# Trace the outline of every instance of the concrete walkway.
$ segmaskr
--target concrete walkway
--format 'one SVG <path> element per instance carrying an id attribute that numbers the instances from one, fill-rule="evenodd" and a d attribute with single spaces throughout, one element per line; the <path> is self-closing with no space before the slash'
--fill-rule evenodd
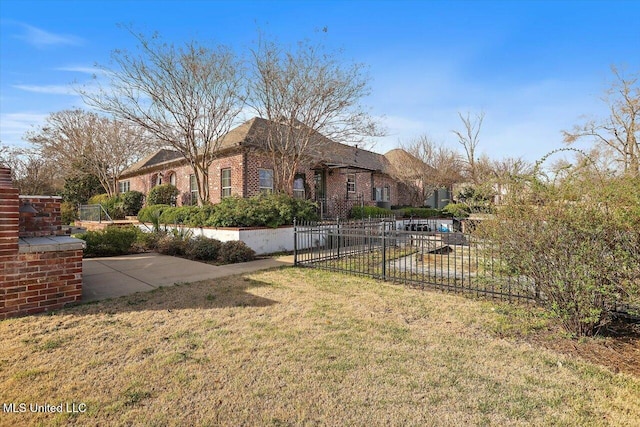
<path id="1" fill-rule="evenodd" d="M 262 259 L 249 262 L 217 266 L 176 257 L 168 256 L 155 253 L 145 253 L 117 257 L 99 258 L 89 258 L 83 260 L 83 294 L 82 301 L 86 302 L 118 297 L 135 293 L 149 291 L 162 286 L 170 286 L 178 283 L 193 282 L 252 272 L 280 266 L 293 265 L 293 256 Z"/>

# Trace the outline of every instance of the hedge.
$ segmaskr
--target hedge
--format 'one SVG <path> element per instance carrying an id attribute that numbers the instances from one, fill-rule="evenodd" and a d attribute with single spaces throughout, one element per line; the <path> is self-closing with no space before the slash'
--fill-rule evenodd
<path id="1" fill-rule="evenodd" d="M 430 218 L 437 217 L 441 215 L 441 211 L 437 209 L 429 208 L 415 208 L 411 207 L 409 208 L 405 208 L 400 210 L 399 212 L 402 212 L 403 217 L 426 218 Z"/>
<path id="2" fill-rule="evenodd" d="M 351 211 L 349 216 L 350 218 L 359 219 L 371 217 L 387 217 L 394 216 L 395 212 L 389 209 L 386 209 L 374 206 L 354 206 Z"/>
<path id="3" fill-rule="evenodd" d="M 219 203 L 215 205 L 170 207 L 166 205 L 155 205 L 146 207 L 140 210 L 137 218 L 142 222 L 153 222 L 154 216 L 159 216 L 159 222 L 166 225 L 179 224 L 195 227 L 274 227 L 293 224 L 293 219 L 309 221 L 317 220 L 317 207 L 312 201 L 297 199 L 281 194 L 271 194 L 255 196 L 247 199 L 235 196 L 225 198 Z"/>
<path id="4" fill-rule="evenodd" d="M 91 231 L 75 236 L 85 241 L 87 246 L 84 252 L 85 256 L 115 256 L 128 254 L 132 251 L 133 245 L 139 235 L 140 231 L 133 227 L 121 228 L 113 227 L 109 227 L 102 231 Z"/>

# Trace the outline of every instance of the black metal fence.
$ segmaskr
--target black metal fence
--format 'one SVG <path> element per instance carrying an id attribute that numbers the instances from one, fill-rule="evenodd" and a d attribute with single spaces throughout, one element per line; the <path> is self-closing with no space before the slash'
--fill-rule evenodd
<path id="1" fill-rule="evenodd" d="M 354 221 L 340 221 L 317 223 L 294 223 L 294 265 L 371 277 L 421 287 L 426 287 L 493 297 L 510 300 L 532 300 L 537 296 L 534 284 L 526 278 L 510 275 L 500 263 L 496 247 L 481 241 L 468 234 L 453 231 L 453 223 L 438 219 L 415 221 L 376 218 Z"/>

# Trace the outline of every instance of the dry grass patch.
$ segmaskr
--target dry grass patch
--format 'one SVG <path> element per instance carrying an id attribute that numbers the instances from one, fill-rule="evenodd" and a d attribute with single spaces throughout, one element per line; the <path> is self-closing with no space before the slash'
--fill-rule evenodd
<path id="1" fill-rule="evenodd" d="M 640 417 L 640 379 L 542 349 L 514 337 L 532 334 L 545 326 L 546 319 L 536 313 L 435 292 L 424 292 L 366 279 L 311 270 L 285 269 L 161 289 L 153 292 L 65 310 L 49 315 L 0 321 L 0 398 L 1 402 L 87 403 L 86 414 L 1 414 L 0 425 L 237 425 L 452 425 L 469 424 L 526 425 L 633 425 Z"/>

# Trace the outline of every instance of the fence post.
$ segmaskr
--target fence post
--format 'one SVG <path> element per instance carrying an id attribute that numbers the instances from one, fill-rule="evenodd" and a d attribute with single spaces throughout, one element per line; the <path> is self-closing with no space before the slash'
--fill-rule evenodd
<path id="1" fill-rule="evenodd" d="M 382 279 L 386 281 L 387 277 L 386 260 L 387 256 L 386 251 L 386 228 L 383 228 L 382 233 Z"/>
<path id="2" fill-rule="evenodd" d="M 293 222 L 294 242 L 294 266 L 298 266 L 297 251 L 297 245 L 298 247 L 297 240 L 297 222 L 295 217 L 294 216 Z"/>
<path id="3" fill-rule="evenodd" d="M 337 239 L 337 256 L 339 259 L 340 255 L 341 239 L 340 227 L 339 216 L 336 220 L 337 227 L 337 231 L 336 235 Z"/>

